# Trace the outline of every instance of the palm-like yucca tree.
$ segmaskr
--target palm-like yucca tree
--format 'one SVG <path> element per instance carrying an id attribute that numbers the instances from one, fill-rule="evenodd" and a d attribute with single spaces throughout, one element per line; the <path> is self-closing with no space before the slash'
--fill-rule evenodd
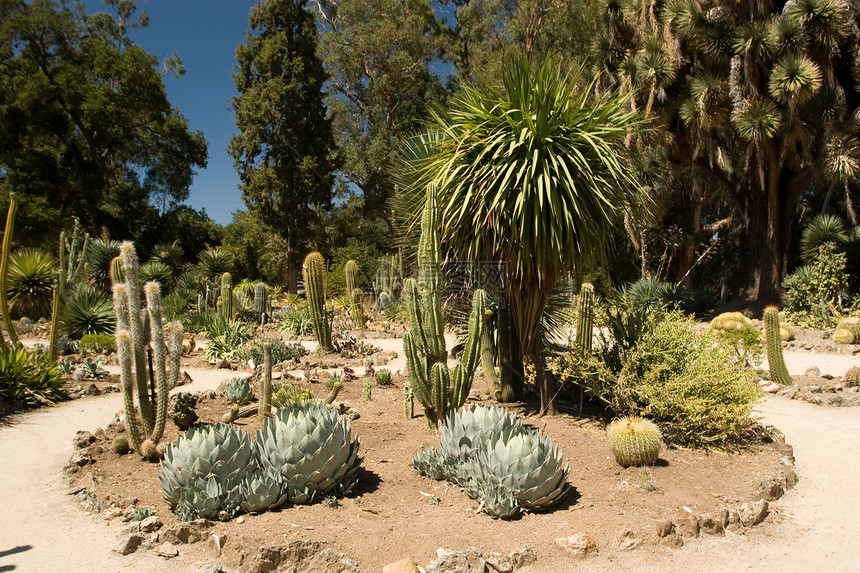
<path id="1" fill-rule="evenodd" d="M 227 250 L 222 247 L 210 247 L 203 251 L 198 256 L 198 267 L 202 275 L 208 279 L 212 279 L 219 275 L 232 270 L 233 261 L 231 256 Z"/>
<path id="2" fill-rule="evenodd" d="M 25 248 L 11 254 L 9 264 L 7 283 L 7 296 L 12 305 L 12 314 L 18 316 L 25 316 L 34 320 L 50 316 L 53 291 L 53 284 L 56 279 L 58 270 L 56 258 L 51 254 L 41 249 L 35 248 Z"/>
<path id="3" fill-rule="evenodd" d="M 603 256 L 609 237 L 623 226 L 624 215 L 637 215 L 646 197 L 627 165 L 624 141 L 628 134 L 644 127 L 639 115 L 629 110 L 627 97 L 617 94 L 593 99 L 591 87 L 579 88 L 581 74 L 569 75 L 547 60 L 535 67 L 523 58 L 506 61 L 500 86 L 463 87 L 446 105 L 431 112 L 430 127 L 441 136 L 434 144 L 438 152 L 418 164 L 414 185 L 421 188 L 433 182 L 438 186 L 443 240 L 459 255 L 470 261 L 501 261 L 505 266 L 510 286 L 507 295 L 524 358 L 535 366 L 543 412 L 555 412 L 555 386 L 545 375 L 540 320 L 555 283 L 569 269 L 580 275 L 589 264 Z"/>
<path id="4" fill-rule="evenodd" d="M 90 240 L 87 252 L 87 266 L 86 270 L 94 287 L 101 292 L 107 294 L 111 292 L 112 281 L 111 283 L 110 269 L 112 260 L 119 255 L 120 242 L 113 240 L 105 240 L 98 238 Z"/>

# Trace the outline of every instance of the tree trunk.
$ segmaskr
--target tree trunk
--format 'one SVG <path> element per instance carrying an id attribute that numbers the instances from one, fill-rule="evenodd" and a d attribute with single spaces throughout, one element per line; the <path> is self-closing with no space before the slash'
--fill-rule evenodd
<path id="1" fill-rule="evenodd" d="M 500 370 L 499 380 L 501 396 L 500 401 L 504 403 L 516 402 L 522 399 L 524 378 L 523 367 L 519 342 L 511 316 L 509 299 L 499 298 L 497 326 L 498 330 L 498 358 Z"/>
<path id="2" fill-rule="evenodd" d="M 286 239 L 287 247 L 286 258 L 288 293 L 290 294 L 297 294 L 298 275 L 295 262 L 295 255 L 291 239 Z"/>
<path id="3" fill-rule="evenodd" d="M 513 323 L 517 331 L 523 355 L 523 364 L 530 364 L 534 366 L 535 381 L 540 393 L 540 414 L 557 415 L 557 386 L 554 378 L 545 376 L 545 361 L 540 321 L 555 279 L 548 277 L 539 282 L 536 276 L 525 277 L 516 277 L 511 281 L 510 298 Z"/>

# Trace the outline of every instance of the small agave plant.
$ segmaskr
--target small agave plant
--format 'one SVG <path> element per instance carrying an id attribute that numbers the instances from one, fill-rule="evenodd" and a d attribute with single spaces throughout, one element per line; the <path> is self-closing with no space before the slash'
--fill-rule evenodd
<path id="1" fill-rule="evenodd" d="M 462 486 L 470 496 L 481 501 L 488 514 L 502 518 L 511 518 L 523 510 L 539 510 L 557 503 L 567 491 L 569 466 L 564 465 L 562 451 L 551 439 L 525 427 L 514 415 L 499 407 L 472 406 L 449 414 L 442 428 L 439 448 L 427 448 L 418 452 L 413 461 L 415 472 L 436 479 L 447 479 Z"/>
<path id="2" fill-rule="evenodd" d="M 291 502 L 300 504 L 312 502 L 316 497 L 332 493 L 341 494 L 349 492 L 357 481 L 357 472 L 361 459 L 358 455 L 360 441 L 358 437 L 352 440 L 350 422 L 322 404 L 314 402 L 308 402 L 303 404 L 295 403 L 278 410 L 273 416 L 266 418 L 262 429 L 257 432 L 258 461 L 261 467 L 270 467 L 280 472 L 288 485 L 288 497 Z"/>
<path id="3" fill-rule="evenodd" d="M 236 378 L 229 381 L 225 387 L 224 394 L 228 402 L 242 406 L 248 404 L 253 398 L 253 392 L 249 380 Z"/>

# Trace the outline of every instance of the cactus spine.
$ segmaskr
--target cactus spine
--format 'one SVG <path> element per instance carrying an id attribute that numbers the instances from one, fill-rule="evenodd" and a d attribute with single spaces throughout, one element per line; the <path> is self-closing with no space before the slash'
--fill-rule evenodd
<path id="1" fill-rule="evenodd" d="M 137 256 L 132 243 L 126 242 L 121 246 L 120 253 L 124 282 L 115 282 L 113 286 L 113 296 L 117 322 L 116 338 L 119 353 L 127 430 L 135 450 L 147 459 L 156 459 L 159 455 L 158 444 L 162 436 L 166 420 L 168 389 L 176 384 L 178 378 L 183 334 L 180 322 L 172 322 L 167 325 L 167 334 L 169 349 L 165 346 L 165 331 L 162 321 L 163 310 L 159 284 L 155 282 L 147 283 L 144 289 L 146 308 L 141 310 L 141 294 Z M 146 361 L 146 349 L 152 343 L 152 372 L 156 384 L 157 400 L 154 411 L 148 395 L 148 381 Z M 137 394 L 142 429 L 138 424 L 135 414 L 134 401 L 135 390 Z"/>
<path id="2" fill-rule="evenodd" d="M 594 288 L 592 284 L 588 283 L 583 283 L 581 287 L 577 315 L 577 329 L 575 345 L 580 355 L 585 355 L 591 352 L 593 335 Z"/>
<path id="3" fill-rule="evenodd" d="M 256 317 L 260 320 L 261 325 L 265 324 L 267 318 L 268 300 L 268 293 L 264 282 L 259 282 L 255 287 L 254 301 Z"/>
<path id="4" fill-rule="evenodd" d="M 779 312 L 776 307 L 771 306 L 764 309 L 764 317 L 767 351 L 767 355 L 771 380 L 775 381 L 781 384 L 790 385 L 792 380 L 787 370 L 784 360 L 780 335 Z"/>
<path id="5" fill-rule="evenodd" d="M 322 255 L 317 252 L 311 252 L 305 259 L 303 265 L 303 277 L 305 284 L 306 294 L 309 304 L 309 311 L 314 330 L 320 349 L 324 352 L 334 351 L 331 339 L 331 327 L 325 307 L 326 286 L 325 265 Z"/>
<path id="6" fill-rule="evenodd" d="M 439 224 L 436 202 L 435 187 L 431 185 L 428 189 L 426 202 L 422 216 L 421 233 L 418 252 L 419 280 L 408 279 L 405 286 L 411 326 L 411 330 L 404 335 L 404 348 L 412 392 L 425 408 L 425 416 L 430 427 L 435 428 L 443 421 L 448 411 L 462 406 L 469 392 L 480 352 L 486 305 L 486 295 L 482 289 L 474 292 L 467 339 L 461 362 L 454 369 L 453 382 L 446 362 L 447 356 L 442 312 L 441 265 L 441 250 L 438 232 Z"/>
<path id="7" fill-rule="evenodd" d="M 659 430 L 653 422 L 637 417 L 625 417 L 612 422 L 607 429 L 610 445 L 617 462 L 624 467 L 633 466 L 653 465 L 658 459 L 661 448 L 661 435 Z"/>
<path id="8" fill-rule="evenodd" d="M 230 273 L 224 272 L 221 278 L 221 315 L 224 320 L 228 320 L 232 318 L 233 308 L 233 288 L 232 277 Z"/>
<path id="9" fill-rule="evenodd" d="M 260 395 L 260 401 L 258 414 L 261 424 L 265 418 L 271 414 L 272 378 L 272 352 L 271 343 L 265 342 L 263 345 L 263 354 L 264 358 L 263 369 L 263 378 L 261 382 Z"/>

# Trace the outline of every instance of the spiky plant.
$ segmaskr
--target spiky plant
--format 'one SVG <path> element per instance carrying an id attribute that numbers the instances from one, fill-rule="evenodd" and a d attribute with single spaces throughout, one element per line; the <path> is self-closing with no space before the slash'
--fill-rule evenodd
<path id="1" fill-rule="evenodd" d="M 662 445 L 662 437 L 658 427 L 651 421 L 638 417 L 625 417 L 614 420 L 608 427 L 607 432 L 611 448 L 617 462 L 624 467 L 631 466 L 637 466 L 654 465 L 658 459 Z"/>
<path id="2" fill-rule="evenodd" d="M 114 333 L 116 322 L 113 305 L 108 297 L 86 285 L 80 285 L 63 306 L 60 315 L 60 333 L 77 339 L 86 334 Z"/>
<path id="3" fill-rule="evenodd" d="M 48 354 L 32 352 L 24 348 L 0 343 L 0 402 L 22 401 L 28 406 L 52 405 L 65 397 L 64 386 L 65 379 L 62 372 Z"/>
<path id="4" fill-rule="evenodd" d="M 97 290 L 106 294 L 110 293 L 112 284 L 110 271 L 111 263 L 119 254 L 120 242 L 115 240 L 105 240 L 98 238 L 91 240 L 87 253 L 87 267 L 88 275 L 94 286 Z"/>
<path id="5" fill-rule="evenodd" d="M 170 266 L 160 260 L 151 260 L 140 266 L 140 278 L 143 283 L 152 282 L 157 282 L 165 294 L 170 291 L 173 285 L 173 271 Z"/>
<path id="6" fill-rule="evenodd" d="M 49 253 L 41 249 L 33 248 L 25 248 L 15 252 L 10 256 L 9 271 L 7 281 L 8 290 L 7 294 L 9 300 L 12 304 L 11 311 L 14 316 L 24 316 L 36 320 L 50 315 L 53 292 L 53 284 L 58 272 L 56 259 Z"/>
<path id="7" fill-rule="evenodd" d="M 241 379 L 235 378 L 228 381 L 224 391 L 225 398 L 231 403 L 240 405 L 247 405 L 253 398 L 253 391 L 251 387 L 249 379 L 245 378 Z"/>
<path id="8" fill-rule="evenodd" d="M 785 364 L 783 356 L 780 332 L 779 312 L 778 308 L 772 306 L 765 308 L 763 316 L 765 327 L 767 350 L 767 356 L 771 379 L 781 384 L 791 385 L 792 381 Z"/>
<path id="9" fill-rule="evenodd" d="M 801 256 L 804 263 L 811 264 L 818 254 L 819 247 L 825 243 L 833 243 L 837 245 L 841 245 L 847 241 L 848 237 L 845 225 L 841 218 L 835 215 L 823 214 L 819 214 L 804 228 L 800 244 Z"/>
<path id="10" fill-rule="evenodd" d="M 334 350 L 331 338 L 331 323 L 325 307 L 326 302 L 326 278 L 325 263 L 321 253 L 313 252 L 306 256 L 302 269 L 309 306 L 310 317 L 313 324 L 314 331 L 320 348 L 323 352 L 330 352 Z"/>
<path id="11" fill-rule="evenodd" d="M 216 247 L 212 248 L 208 248 L 198 254 L 198 267 L 200 274 L 209 279 L 214 279 L 231 270 L 233 265 L 233 261 L 232 257 L 227 250 L 222 247 Z"/>

